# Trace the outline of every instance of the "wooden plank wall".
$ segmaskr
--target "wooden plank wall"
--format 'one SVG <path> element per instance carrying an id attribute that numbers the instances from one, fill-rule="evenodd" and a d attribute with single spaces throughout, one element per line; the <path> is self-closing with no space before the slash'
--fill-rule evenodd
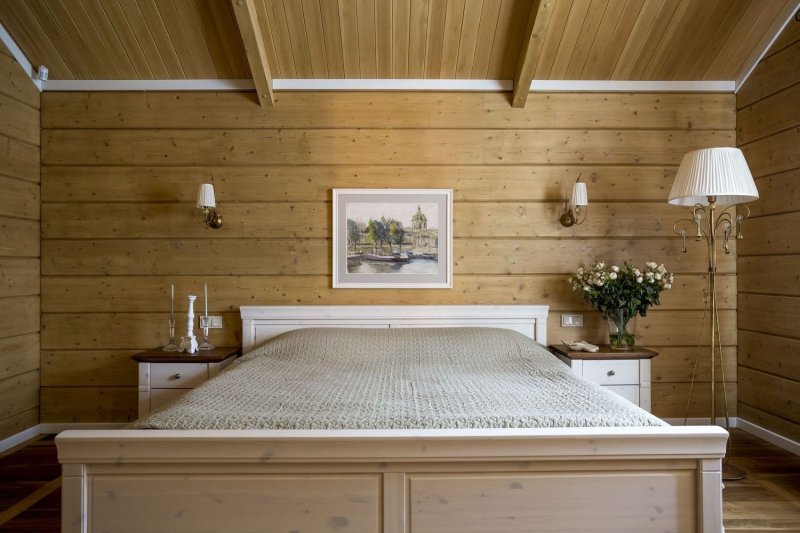
<path id="1" fill-rule="evenodd" d="M 39 423 L 40 259 L 40 96 L 34 84 L 4 46 L 0 43 L 0 440 Z"/>
<path id="2" fill-rule="evenodd" d="M 737 143 L 745 153 L 760 194 L 760 200 L 752 205 L 753 219 L 745 225 L 745 239 L 740 241 L 739 274 L 739 372 L 740 380 L 739 411 L 742 418 L 796 441 L 800 441 L 800 304 L 800 239 L 797 231 L 800 220 L 800 70 L 800 22 L 792 20 L 737 95 Z"/>
<path id="3" fill-rule="evenodd" d="M 654 409 L 659 416 L 678 417 L 684 415 L 702 308 L 706 254 L 698 245 L 683 255 L 671 225 L 684 211 L 665 202 L 681 155 L 694 148 L 735 145 L 734 95 L 717 94 L 532 94 L 525 110 L 510 108 L 507 95 L 479 93 L 279 93 L 274 109 L 259 109 L 253 93 L 47 93 L 43 99 L 43 358 L 42 421 L 126 421 L 135 415 L 136 373 L 128 355 L 165 342 L 169 284 L 182 296 L 209 283 L 211 312 L 224 315 L 225 329 L 213 332 L 212 342 L 222 345 L 240 342 L 239 304 L 477 304 L 549 303 L 552 310 L 551 340 L 582 338 L 599 343 L 607 337 L 606 325 L 567 287 L 567 273 L 594 259 L 664 262 L 678 273 L 676 288 L 639 324 L 640 342 L 662 351 L 654 366 Z M 455 280 L 452 290 L 331 290 L 331 189 L 349 187 L 454 188 Z M 735 254 L 721 258 L 721 296 L 729 387 L 735 403 L 736 287 Z M 591 204 L 587 223 L 569 230 L 556 222 L 562 202 L 579 173 L 587 183 Z M 204 229 L 194 207 L 197 185 L 214 177 L 226 224 L 218 231 Z M 586 326 L 579 330 L 559 328 L 561 312 L 584 312 Z M 697 387 L 692 415 L 707 412 L 706 386 Z M 699 379 L 709 379 L 702 359 Z"/>

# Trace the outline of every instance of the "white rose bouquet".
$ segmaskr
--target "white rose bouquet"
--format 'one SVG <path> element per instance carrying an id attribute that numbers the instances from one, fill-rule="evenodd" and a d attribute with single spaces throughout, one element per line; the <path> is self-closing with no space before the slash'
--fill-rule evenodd
<path id="1" fill-rule="evenodd" d="M 667 271 L 663 264 L 659 265 L 654 262 L 648 262 L 642 270 L 627 262 L 622 267 L 615 265 L 608 266 L 603 262 L 596 262 L 588 268 L 579 268 L 577 272 L 568 279 L 574 290 L 580 291 L 587 302 L 601 313 L 603 317 L 609 320 L 611 330 L 610 339 L 612 348 L 629 349 L 634 346 L 634 338 L 627 328 L 629 320 L 637 315 L 645 317 L 649 306 L 660 305 L 660 291 L 671 289 L 674 279 L 674 274 Z"/>

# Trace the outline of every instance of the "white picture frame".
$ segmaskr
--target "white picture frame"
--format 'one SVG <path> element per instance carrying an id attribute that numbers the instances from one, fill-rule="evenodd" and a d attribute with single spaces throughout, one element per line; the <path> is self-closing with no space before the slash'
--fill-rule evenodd
<path id="1" fill-rule="evenodd" d="M 452 233 L 452 189 L 334 189 L 332 234 L 333 288 L 385 289 L 422 288 L 452 288 L 453 278 Z"/>

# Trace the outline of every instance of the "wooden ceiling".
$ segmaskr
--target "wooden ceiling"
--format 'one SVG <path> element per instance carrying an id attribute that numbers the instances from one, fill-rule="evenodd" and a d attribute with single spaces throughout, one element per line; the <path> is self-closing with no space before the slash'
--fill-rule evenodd
<path id="1" fill-rule="evenodd" d="M 33 65 L 46 65 L 50 72 L 50 79 L 134 79 L 243 79 L 251 77 L 229 0 L 1 0 L 0 5 L 0 20 Z"/>
<path id="2" fill-rule="evenodd" d="M 283 1 L 279 0 L 256 0 L 269 61 L 275 78 L 421 78 L 444 79 L 512 79 L 517 62 L 522 36 L 531 4 L 531 0 L 343 0 L 337 3 L 326 0 Z"/>
<path id="3" fill-rule="evenodd" d="M 529 61 L 534 79 L 611 80 L 736 80 L 743 76 L 764 50 L 798 0 L 531 0 L 254 0 L 254 4 L 269 70 L 274 78 L 418 78 L 447 79 L 513 79 L 526 43 L 532 5 L 540 10 L 534 38 L 539 40 Z M 230 0 L 3 0 L 0 4 L 0 20 L 34 65 L 45 64 L 50 70 L 50 79 L 242 79 L 251 77 Z"/>
<path id="4" fill-rule="evenodd" d="M 338 0 L 256 0 L 269 62 L 275 78 L 421 78 L 444 79 L 513 79 L 530 10 L 537 3 L 530 0 Z M 785 20 L 787 7 L 797 3 L 793 0 L 547 0 L 549 15 L 533 79 L 610 80 L 733 80 L 757 58 L 775 34 L 775 26 Z"/>

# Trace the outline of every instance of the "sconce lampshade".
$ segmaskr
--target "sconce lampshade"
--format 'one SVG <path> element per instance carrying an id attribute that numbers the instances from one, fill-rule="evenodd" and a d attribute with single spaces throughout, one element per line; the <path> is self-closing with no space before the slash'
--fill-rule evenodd
<path id="1" fill-rule="evenodd" d="M 696 204 L 707 205 L 709 196 L 715 196 L 717 205 L 737 204 L 757 200 L 759 196 L 751 173 L 741 150 L 736 148 L 720 147 L 693 151 L 684 155 L 669 196 L 669 203 L 675 205 L 692 206 Z"/>
<path id="2" fill-rule="evenodd" d="M 572 196 L 572 205 L 577 207 L 578 206 L 588 206 L 588 198 L 586 184 L 582 182 L 576 182 L 573 187 Z"/>
<path id="3" fill-rule="evenodd" d="M 215 208 L 216 206 L 215 194 L 213 184 L 202 184 L 198 190 L 197 203 L 197 208 Z"/>

